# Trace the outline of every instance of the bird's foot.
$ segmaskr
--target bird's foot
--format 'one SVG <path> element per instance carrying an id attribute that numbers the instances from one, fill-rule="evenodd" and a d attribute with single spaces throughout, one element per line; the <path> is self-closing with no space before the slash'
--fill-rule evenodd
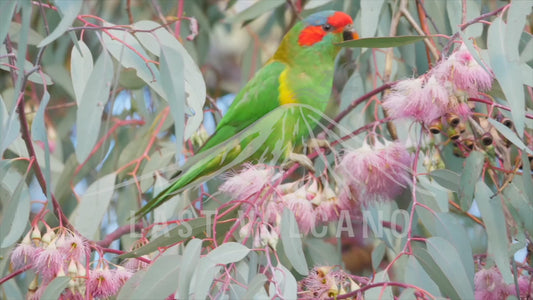
<path id="1" fill-rule="evenodd" d="M 292 152 L 288 155 L 288 159 L 282 166 L 283 169 L 288 169 L 296 163 L 300 164 L 302 166 L 311 172 L 315 173 L 315 170 L 312 162 L 306 155 Z"/>

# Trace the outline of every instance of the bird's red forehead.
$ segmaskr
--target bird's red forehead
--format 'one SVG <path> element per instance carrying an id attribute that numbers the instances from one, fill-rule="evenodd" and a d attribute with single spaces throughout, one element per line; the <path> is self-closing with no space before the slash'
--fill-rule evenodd
<path id="1" fill-rule="evenodd" d="M 343 12 L 335 12 L 333 15 L 328 18 L 328 23 L 334 27 L 337 28 L 342 28 L 350 24 L 354 24 L 352 19 L 349 15 Z"/>

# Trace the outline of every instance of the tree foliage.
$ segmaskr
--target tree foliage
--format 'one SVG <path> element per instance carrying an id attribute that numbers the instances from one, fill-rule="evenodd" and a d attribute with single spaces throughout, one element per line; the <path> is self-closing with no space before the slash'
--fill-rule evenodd
<path id="1" fill-rule="evenodd" d="M 133 298 L 321 298 L 482 299 L 512 296 L 522 299 L 532 295 L 533 207 L 532 159 L 533 155 L 533 1 L 463 0 L 407 0 L 115 1 L 56 0 L 51 2 L 12 0 L 0 2 L 0 263 L 0 296 L 7 299 Z M 309 128 L 310 142 L 301 151 L 313 162 L 313 169 L 267 161 L 256 164 L 231 163 L 223 174 L 201 179 L 139 221 L 133 214 L 168 185 L 173 174 L 187 162 L 204 159 L 208 155 L 194 156 L 218 122 L 236 93 L 274 52 L 283 34 L 302 17 L 329 8 L 350 14 L 361 39 L 342 43 L 328 109 L 317 128 Z M 263 125 L 286 118 L 286 111 L 275 111 L 261 121 Z M 257 126 L 246 133 L 261 140 L 265 126 Z"/>

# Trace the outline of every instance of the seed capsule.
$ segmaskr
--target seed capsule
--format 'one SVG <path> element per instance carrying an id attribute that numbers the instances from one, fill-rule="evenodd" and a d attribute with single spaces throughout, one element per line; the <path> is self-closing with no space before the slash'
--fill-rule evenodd
<path id="1" fill-rule="evenodd" d="M 513 128 L 513 122 L 508 118 L 503 118 L 501 122 L 502 122 L 502 124 L 511 129 Z"/>
<path id="2" fill-rule="evenodd" d="M 447 133 L 448 137 L 452 140 L 456 140 L 460 137 L 460 133 L 455 130 L 455 128 L 450 127 L 449 129 L 448 127 Z"/>
<path id="3" fill-rule="evenodd" d="M 455 127 L 460 124 L 461 119 L 460 121 L 460 117 L 454 114 L 449 114 L 447 118 L 447 122 L 451 127 Z"/>
<path id="4" fill-rule="evenodd" d="M 484 146 L 488 146 L 492 144 L 493 142 L 493 138 L 491 133 L 490 132 L 486 132 L 481 138 L 481 141 Z"/>
<path id="5" fill-rule="evenodd" d="M 433 134 L 438 134 L 442 131 L 443 127 L 442 123 L 440 119 L 435 119 L 437 120 L 432 121 L 429 127 L 429 131 Z"/>

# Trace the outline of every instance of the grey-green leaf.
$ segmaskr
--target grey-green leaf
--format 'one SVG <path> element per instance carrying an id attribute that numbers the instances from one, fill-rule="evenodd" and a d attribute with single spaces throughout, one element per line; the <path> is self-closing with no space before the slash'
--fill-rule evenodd
<path id="1" fill-rule="evenodd" d="M 62 277 L 57 277 L 55 278 L 47 285 L 45 290 L 41 297 L 41 299 L 59 299 L 60 296 L 63 291 L 66 289 L 71 278 L 67 276 L 60 276 Z"/>
<path id="2" fill-rule="evenodd" d="M 368 37 L 372 37 L 375 35 L 379 19 L 379 14 L 380 16 L 382 5 L 383 7 L 384 0 L 376 0 L 372 1 L 362 1 L 360 5 L 361 5 L 361 36 Z"/>
<path id="3" fill-rule="evenodd" d="M 70 70 L 72 82 L 77 104 L 80 105 L 80 104 L 85 88 L 93 69 L 93 58 L 90 50 L 85 43 L 81 39 L 77 42 L 79 47 L 73 47 L 71 51 L 71 59 Z"/>
<path id="4" fill-rule="evenodd" d="M 176 139 L 176 158 L 179 159 L 181 152 L 183 141 L 183 131 L 185 120 L 185 98 L 184 63 L 179 51 L 165 45 L 161 45 L 160 61 L 161 85 L 166 94 L 170 109 L 170 112 L 174 120 L 174 124 Z"/>
<path id="5" fill-rule="evenodd" d="M 55 5 L 60 12 L 62 16 L 60 23 L 57 26 L 52 33 L 51 33 L 43 40 L 39 43 L 38 47 L 44 47 L 58 38 L 66 32 L 76 18 L 78 14 L 81 9 L 83 2 L 82 0 L 54 0 Z"/>
<path id="6" fill-rule="evenodd" d="M 211 260 L 217 264 L 227 264 L 236 262 L 241 260 L 250 252 L 249 248 L 239 243 L 233 242 L 228 242 L 221 245 L 213 250 L 207 255 Z"/>
<path id="7" fill-rule="evenodd" d="M 144 271 L 138 276 L 135 275 L 128 280 L 120 292 L 117 299 L 165 299 L 175 291 L 181 266 L 182 266 L 183 260 L 181 256 L 174 254 L 160 256 L 146 271 Z"/>
<path id="8" fill-rule="evenodd" d="M 26 229 L 30 212 L 30 195 L 25 180 L 27 173 L 21 176 L 14 168 L 10 168 L 7 173 L 3 178 L 1 184 L 10 191 L 10 195 L 6 197 L 0 197 L 3 198 L 1 203 L 3 207 L 2 214 L 2 218 L 0 221 L 0 248 L 5 248 L 14 244 L 19 239 Z"/>
<path id="9" fill-rule="evenodd" d="M 533 150 L 526 146 L 524 142 L 509 128 L 501 123 L 493 119 L 488 119 L 491 124 L 506 138 L 512 143 L 520 149 L 532 155 L 533 155 Z"/>
<path id="10" fill-rule="evenodd" d="M 188 116 L 185 128 L 184 135 L 185 140 L 189 139 L 196 131 L 203 121 L 203 108 L 206 98 L 206 85 L 201 72 L 194 60 L 180 42 L 171 34 L 165 29 L 158 24 L 152 21 L 139 21 L 132 26 L 136 29 L 149 30 L 152 32 L 137 32 L 135 35 L 144 47 L 154 55 L 161 55 L 160 46 L 164 45 L 179 52 L 184 64 L 185 84 L 185 89 L 187 96 Z"/>
<path id="11" fill-rule="evenodd" d="M 431 177 L 432 178 L 440 185 L 443 187 L 455 192 L 458 192 L 460 188 L 460 175 L 450 170 L 446 169 L 437 169 L 439 170 L 435 170 L 430 173 Z"/>
<path id="12" fill-rule="evenodd" d="M 254 296 L 262 289 L 264 289 L 264 285 L 267 281 L 267 277 L 263 274 L 262 273 L 258 273 L 247 285 L 247 289 L 246 293 L 243 298 L 246 299 L 250 299 Z"/>
<path id="13" fill-rule="evenodd" d="M 490 63 L 493 71 L 503 91 L 511 109 L 511 113 L 514 124 L 519 136 L 523 136 L 525 120 L 525 100 L 520 67 L 518 63 L 518 58 L 515 60 L 509 60 L 509 53 L 505 50 L 507 49 L 505 37 L 506 31 L 506 25 L 499 16 L 491 24 L 488 31 L 488 51 Z"/>
<path id="14" fill-rule="evenodd" d="M 115 190 L 114 188 L 116 176 L 116 173 L 110 173 L 91 184 L 87 190 L 82 196 L 79 205 L 77 206 L 70 219 L 76 229 L 84 236 L 91 239 L 95 237 L 95 235 L 100 227 L 100 223 L 107 211 L 113 194 Z"/>
<path id="15" fill-rule="evenodd" d="M 11 22 L 14 11 L 17 4 L 17 1 L 0 1 L 0 41 L 4 41 L 7 34 L 8 34 L 10 26 L 9 25 Z"/>
<path id="16" fill-rule="evenodd" d="M 100 129 L 102 113 L 108 100 L 113 77 L 113 63 L 106 50 L 104 50 L 97 61 L 86 85 L 81 101 L 78 106 L 76 122 L 76 155 L 80 163 L 84 162 L 88 157 L 97 141 Z"/>
<path id="17" fill-rule="evenodd" d="M 0 154 L 3 153 L 20 134 L 20 122 L 18 118 L 18 115 L 14 110 L 10 115 L 7 109 L 4 102 L 0 94 Z"/>
<path id="18" fill-rule="evenodd" d="M 285 3 L 285 0 L 271 0 L 267 1 L 258 1 L 249 7 L 232 18 L 231 17 L 228 21 L 232 23 L 237 23 L 254 19 L 263 14 Z"/>
<path id="19" fill-rule="evenodd" d="M 466 212 L 471 206 L 474 193 L 475 184 L 479 179 L 483 167 L 484 161 L 484 154 L 480 152 L 476 151 L 472 151 L 469 156 L 466 160 L 464 169 L 460 179 L 459 197 L 461 208 Z"/>
<path id="20" fill-rule="evenodd" d="M 417 42 L 429 37 L 423 36 L 397 36 L 395 37 L 382 37 L 366 38 L 362 38 L 355 40 L 348 41 L 336 44 L 342 47 L 357 48 L 386 48 L 397 47 L 411 44 Z"/>
<path id="21" fill-rule="evenodd" d="M 306 260 L 303 251 L 302 244 L 297 222 L 294 216 L 293 212 L 286 208 L 285 207 L 282 214 L 281 229 L 281 239 L 284 250 L 289 260 L 297 272 L 305 276 L 308 275 L 308 268 Z"/>
<path id="22" fill-rule="evenodd" d="M 484 221 L 488 238 L 488 252 L 494 259 L 506 283 L 511 284 L 513 279 L 510 269 L 511 270 L 509 261 L 508 244 L 508 239 L 506 227 L 506 223 L 502 205 L 499 197 L 492 197 L 493 193 L 492 190 L 483 182 L 481 181 L 476 184 L 476 201 Z"/>
<path id="23" fill-rule="evenodd" d="M 192 236 L 199 237 L 208 230 L 208 226 L 212 224 L 212 219 L 208 223 L 205 217 L 201 217 L 186 222 L 182 222 L 177 226 L 171 229 L 164 234 L 152 240 L 147 244 L 128 253 L 119 256 L 119 258 L 128 258 L 137 257 L 157 251 L 159 248 L 168 246 L 179 242 L 183 240 L 191 238 Z"/>
<path id="24" fill-rule="evenodd" d="M 188 242 L 183 255 L 183 261 L 188 262 L 182 266 L 179 277 L 178 282 L 178 287 L 177 294 L 179 299 L 187 299 L 189 296 L 190 283 L 200 257 L 203 240 L 199 239 L 193 239 Z"/>

